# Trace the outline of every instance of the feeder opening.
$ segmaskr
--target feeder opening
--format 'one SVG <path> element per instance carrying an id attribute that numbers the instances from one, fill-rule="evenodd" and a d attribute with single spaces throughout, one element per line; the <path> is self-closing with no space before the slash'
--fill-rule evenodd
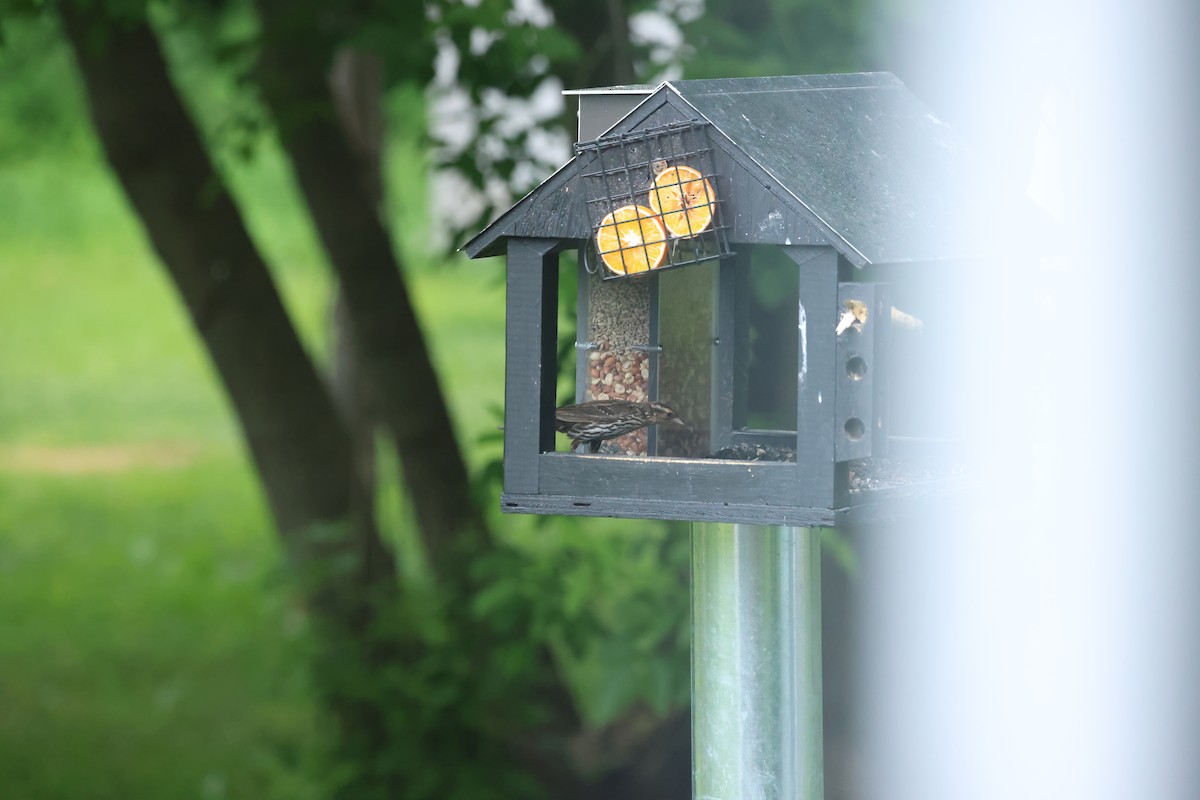
<path id="1" fill-rule="evenodd" d="M 750 248 L 750 267 L 743 289 L 747 330 L 743 352 L 735 355 L 735 362 L 743 360 L 748 364 L 743 403 L 735 403 L 734 428 L 770 431 L 795 431 L 797 414 L 797 384 L 800 361 L 798 340 L 799 310 L 799 274 L 794 261 L 776 247 L 758 246 Z"/>

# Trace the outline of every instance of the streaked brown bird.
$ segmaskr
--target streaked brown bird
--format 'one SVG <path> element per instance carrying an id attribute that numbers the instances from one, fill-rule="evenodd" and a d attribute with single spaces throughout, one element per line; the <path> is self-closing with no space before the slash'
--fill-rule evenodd
<path id="1" fill-rule="evenodd" d="M 598 453 L 602 442 L 651 425 L 667 422 L 684 423 L 670 406 L 656 401 L 644 403 L 615 399 L 589 401 L 565 406 L 556 410 L 556 429 L 571 438 L 573 448 L 587 444 L 591 453 Z"/>

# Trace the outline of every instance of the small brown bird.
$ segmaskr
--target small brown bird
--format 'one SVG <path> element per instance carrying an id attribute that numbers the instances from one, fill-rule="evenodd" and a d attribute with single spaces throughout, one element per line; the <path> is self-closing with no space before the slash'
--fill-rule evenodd
<path id="1" fill-rule="evenodd" d="M 570 437 L 574 448 L 587 444 L 591 453 L 597 453 L 603 441 L 615 438 L 651 425 L 671 421 L 684 424 L 675 411 L 668 405 L 655 401 L 644 403 L 615 399 L 589 401 L 560 407 L 556 412 L 556 429 Z"/>

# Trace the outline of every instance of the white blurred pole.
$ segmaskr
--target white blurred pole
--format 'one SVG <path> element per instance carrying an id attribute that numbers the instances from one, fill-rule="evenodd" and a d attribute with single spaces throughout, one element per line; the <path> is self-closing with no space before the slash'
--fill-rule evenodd
<path id="1" fill-rule="evenodd" d="M 860 580 L 868 593 L 863 728 L 870 731 L 868 796 L 882 800 L 1192 799 L 1200 796 L 1195 748 L 1200 736 L 1200 565 L 1197 467 L 1199 226 L 1197 4 L 1150 1 L 1144 4 L 1018 0 L 1001 3 L 934 2 L 928 37 L 906 43 L 914 55 L 906 79 L 986 157 L 995 180 L 963 220 L 1035 243 L 1028 225 L 1001 223 L 1020 202 L 1038 202 L 1057 225 L 1030 257 L 969 274 L 938 302 L 965 309 L 945 362 L 956 367 L 942 391 L 958 389 L 973 438 L 966 450 L 977 489 L 956 515 L 923 521 L 872 539 Z"/>
<path id="2" fill-rule="evenodd" d="M 692 523 L 692 628 L 693 800 L 820 800 L 823 796 L 820 564 L 819 531 L 799 528 L 737 524 Z"/>

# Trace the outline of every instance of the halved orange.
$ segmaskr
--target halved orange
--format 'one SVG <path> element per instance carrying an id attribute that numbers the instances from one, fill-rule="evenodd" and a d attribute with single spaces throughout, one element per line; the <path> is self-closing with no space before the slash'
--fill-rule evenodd
<path id="1" fill-rule="evenodd" d="M 697 235 L 707 229 L 712 223 L 715 208 L 716 196 L 711 184 L 694 168 L 684 165 L 664 169 L 657 174 L 649 193 L 649 202 L 652 209 L 661 216 L 664 225 L 673 237 L 685 238 Z"/>
<path id="2" fill-rule="evenodd" d="M 659 217 L 650 209 L 640 205 L 628 205 L 617 209 L 605 216 L 599 226 L 595 237 L 600 257 L 609 269 L 616 274 L 632 274 L 658 268 L 664 261 L 667 251 L 667 234 Z"/>

